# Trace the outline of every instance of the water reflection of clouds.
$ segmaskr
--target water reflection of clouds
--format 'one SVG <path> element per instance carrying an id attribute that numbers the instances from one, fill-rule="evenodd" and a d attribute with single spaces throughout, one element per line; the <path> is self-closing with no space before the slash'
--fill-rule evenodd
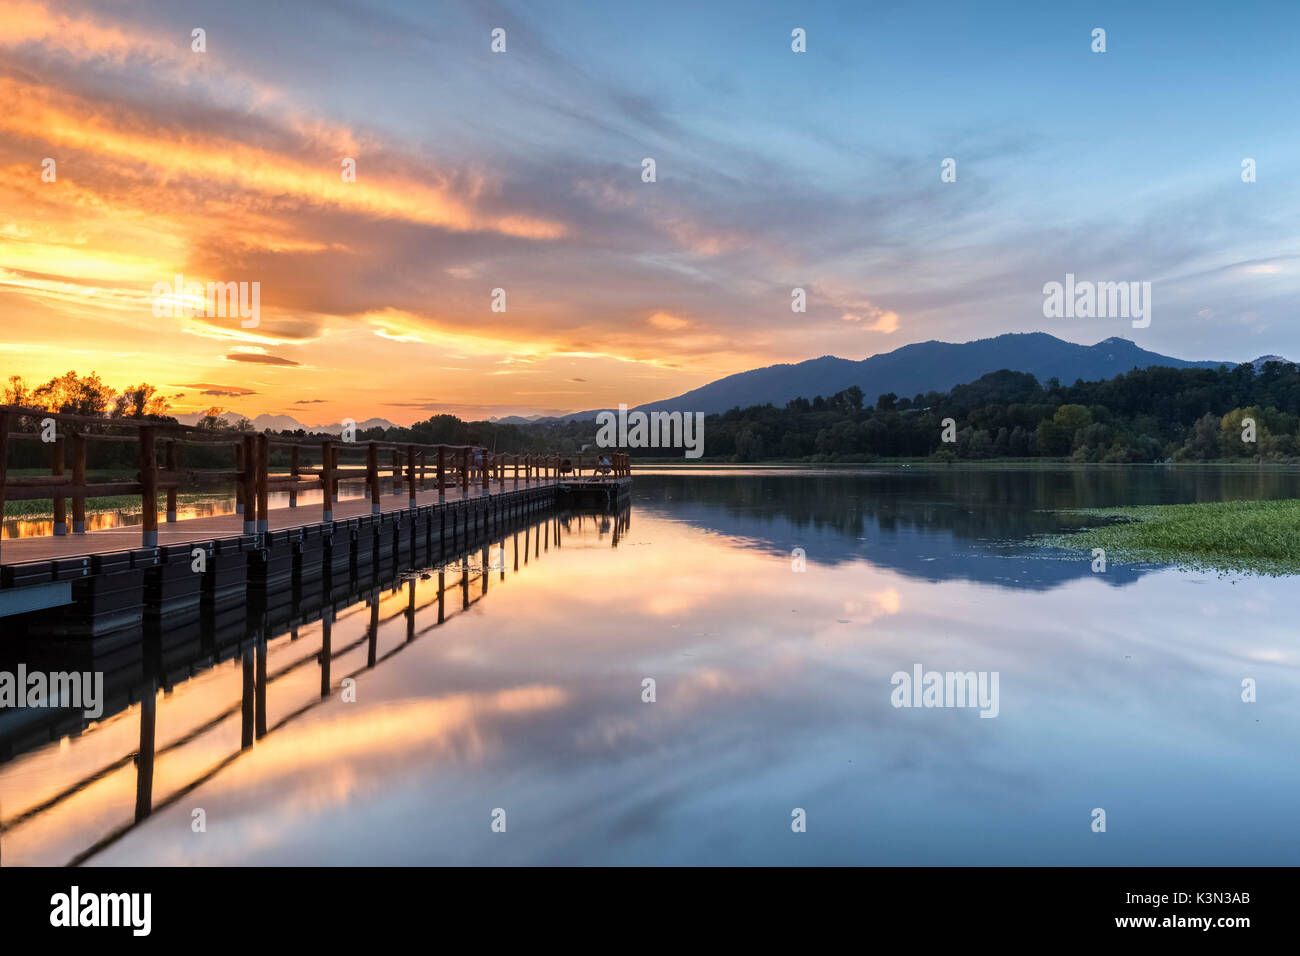
<path id="1" fill-rule="evenodd" d="M 536 573 L 508 574 L 486 599 L 358 680 L 359 704 L 330 703 L 270 736 L 181 805 L 162 811 L 94 861 L 567 863 L 952 862 L 1187 862 L 1186 835 L 1168 829 L 1191 802 L 1250 809 L 1232 831 L 1202 822 L 1197 853 L 1215 862 L 1279 861 L 1279 848 L 1247 861 L 1241 855 L 1268 831 L 1286 832 L 1300 777 L 1280 755 L 1294 751 L 1300 692 L 1289 602 L 1274 581 L 1157 572 L 1119 590 L 1090 575 L 1042 591 L 992 587 L 964 578 L 929 580 L 860 557 L 792 572 L 788 554 L 637 510 L 636 550 L 554 546 Z M 999 671 L 1002 714 L 986 721 L 973 710 L 894 709 L 889 675 L 916 662 L 935 670 Z M 220 840 L 187 841 L 190 804 L 229 826 Z M 1100 804 L 1128 823 L 1088 844 L 1087 812 Z M 809 808 L 810 833 L 792 839 L 787 821 L 794 805 Z M 1260 680 L 1261 704 L 1244 706 L 1237 697 L 1243 675 Z M 490 833 L 488 813 L 498 805 L 510 813 L 509 836 Z M 363 615 L 335 626 L 336 644 L 361 634 Z M 657 680 L 658 702 L 641 702 L 643 677 Z M 381 640 L 401 640 L 402 621 L 381 626 Z M 401 595 L 387 595 L 384 610 L 399 611 Z M 1259 792 L 1241 796 L 1243 778 Z"/>

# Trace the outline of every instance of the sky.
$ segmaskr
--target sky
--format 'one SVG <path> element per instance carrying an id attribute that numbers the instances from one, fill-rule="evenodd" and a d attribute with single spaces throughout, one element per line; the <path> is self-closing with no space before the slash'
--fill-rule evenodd
<path id="1" fill-rule="evenodd" d="M 1043 331 L 1086 345 L 1117 335 L 1178 358 L 1244 361 L 1269 352 L 1300 360 L 1299 125 L 1295 122 L 1300 8 L 1293 4 L 1075 3 L 469 2 L 0 0 L 0 373 L 39 382 L 74 368 L 120 388 L 147 380 L 183 415 L 208 407 L 292 415 L 307 424 L 382 417 L 403 424 L 446 411 L 467 418 L 564 412 L 665 399 L 738 370 L 832 354 L 855 360 L 924 340 L 964 341 L 1009 332 Z M 1083 280 L 1152 282 L 1151 325 L 1134 329 L 1126 318 L 1045 318 L 1043 286 L 1069 274 Z M 186 313 L 154 286 L 184 282 L 259 283 L 259 319 Z M 791 311 L 793 289 L 806 290 L 807 312 Z M 1105 29 L 1106 52 L 1093 52 L 1093 29 Z M 1256 181 L 1243 183 L 1242 160 L 1255 160 Z M 805 30 L 806 52 L 791 50 L 794 29 Z M 944 159 L 955 159 L 955 182 L 942 179 Z"/>

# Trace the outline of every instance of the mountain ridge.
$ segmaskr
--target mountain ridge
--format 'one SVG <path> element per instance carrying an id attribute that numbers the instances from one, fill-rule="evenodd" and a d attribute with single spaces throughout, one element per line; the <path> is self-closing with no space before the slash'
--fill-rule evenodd
<path id="1" fill-rule="evenodd" d="M 1149 351 L 1120 336 L 1111 336 L 1090 346 L 1071 343 L 1044 332 L 1010 333 L 956 344 L 930 339 L 856 361 L 825 355 L 795 363 L 781 363 L 729 375 L 674 397 L 638 405 L 635 410 L 719 413 L 734 408 L 770 403 L 779 407 L 794 398 L 826 397 L 853 385 L 860 387 L 869 403 L 888 393 L 910 398 L 931 391 L 946 391 L 954 386 L 971 382 L 990 372 L 1006 369 L 1034 374 L 1043 384 L 1054 377 L 1066 384 L 1112 378 L 1137 367 L 1203 368 L 1232 367 L 1240 363 L 1208 360 L 1186 360 Z M 593 417 L 605 409 L 596 409 L 549 420 L 570 421 Z M 1262 356 L 1254 361 L 1257 368 L 1279 356 Z"/>

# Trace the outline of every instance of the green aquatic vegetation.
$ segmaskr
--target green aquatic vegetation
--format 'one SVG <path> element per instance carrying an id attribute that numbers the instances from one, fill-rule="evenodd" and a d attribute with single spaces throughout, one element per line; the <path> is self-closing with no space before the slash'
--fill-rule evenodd
<path id="1" fill-rule="evenodd" d="M 1083 516 L 1090 524 L 1082 530 L 1048 537 L 1044 544 L 1079 551 L 1105 550 L 1108 561 L 1171 564 L 1188 569 L 1277 575 L 1300 574 L 1300 499 L 1254 500 L 1079 510 L 1068 513 Z"/>
<path id="2" fill-rule="evenodd" d="M 5 502 L 2 516 L 7 519 L 16 518 L 27 520 L 53 520 L 54 508 L 52 498 Z M 86 515 L 92 515 L 122 511 L 137 512 L 141 510 L 141 495 L 127 495 L 99 497 L 87 500 Z M 233 498 L 233 494 L 217 495 L 198 493 L 182 493 L 177 495 L 178 505 Z M 158 495 L 158 508 L 163 511 L 166 507 L 166 492 Z M 72 508 L 72 498 L 65 498 L 68 519 L 71 520 Z"/>

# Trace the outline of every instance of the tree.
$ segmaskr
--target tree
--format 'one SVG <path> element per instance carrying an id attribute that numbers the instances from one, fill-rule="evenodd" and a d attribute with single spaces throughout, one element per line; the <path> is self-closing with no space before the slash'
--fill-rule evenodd
<path id="1" fill-rule="evenodd" d="M 128 386 L 126 390 L 115 399 L 112 418 L 132 418 L 136 419 L 161 417 L 165 415 L 169 406 L 164 396 L 153 386 L 143 382 L 138 386 Z"/>
<path id="2" fill-rule="evenodd" d="M 73 369 L 61 376 L 57 377 L 38 387 L 30 394 L 34 406 L 53 412 L 86 416 L 103 416 L 111 397 L 112 390 L 102 382 L 97 374 L 93 373 L 81 379 Z"/>
<path id="3" fill-rule="evenodd" d="M 213 431 L 227 429 L 231 426 L 229 421 L 221 416 L 225 410 L 218 406 L 212 406 L 205 410 L 196 424 L 197 428 L 207 431 Z"/>
<path id="4" fill-rule="evenodd" d="M 3 393 L 3 404 L 18 406 L 30 406 L 33 400 L 30 388 L 21 375 L 11 375 Z"/>

